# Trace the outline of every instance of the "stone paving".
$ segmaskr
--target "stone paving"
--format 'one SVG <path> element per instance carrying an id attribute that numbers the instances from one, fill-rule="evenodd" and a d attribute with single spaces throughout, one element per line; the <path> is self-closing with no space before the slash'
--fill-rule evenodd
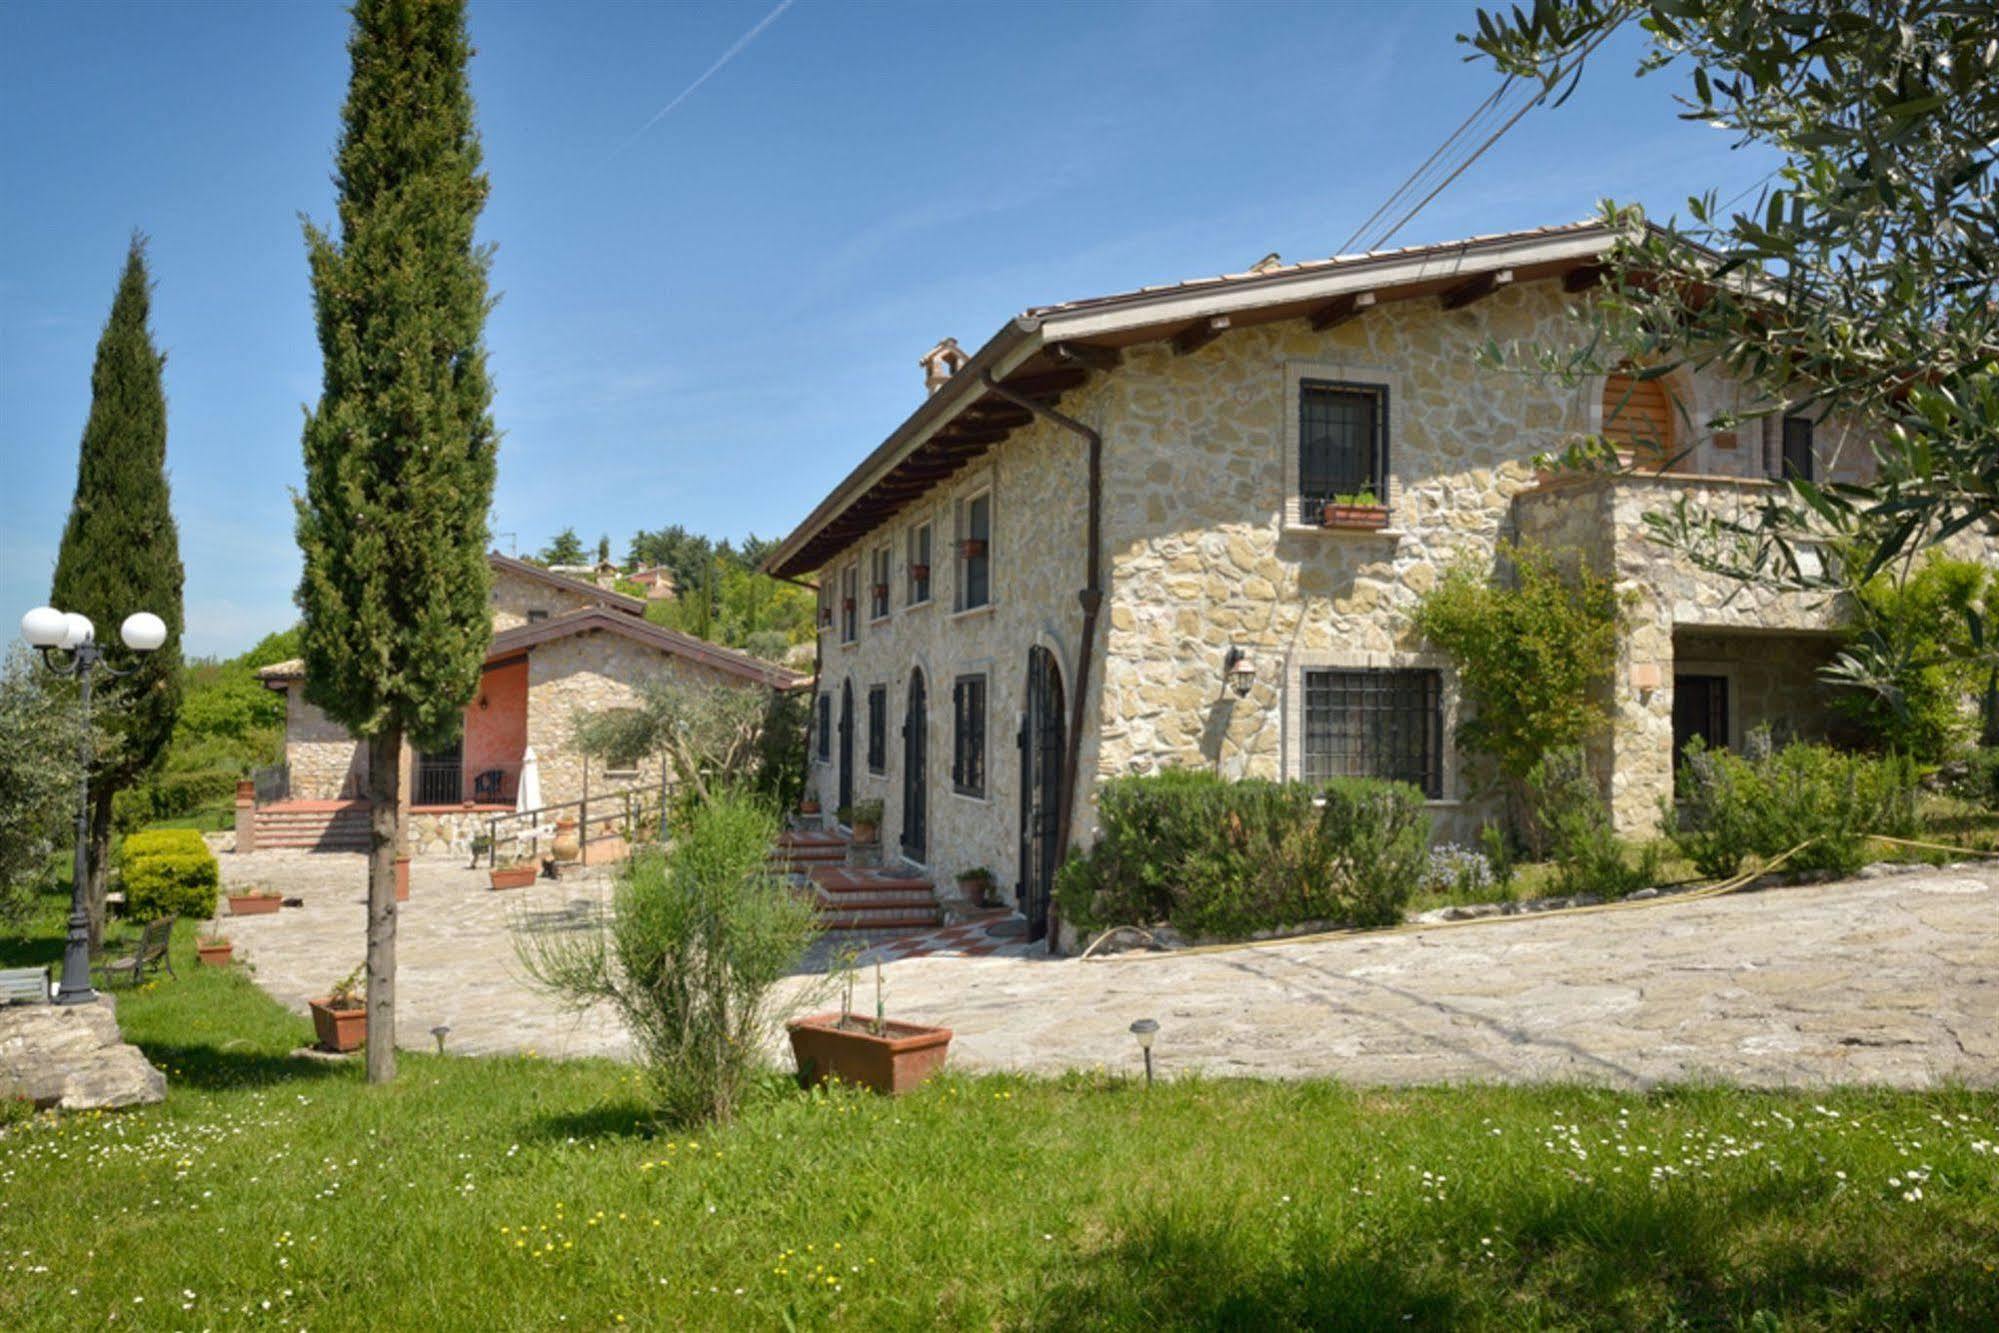
<path id="1" fill-rule="evenodd" d="M 1047 959 L 1009 941 L 1005 956 L 918 956 L 884 964 L 888 1010 L 900 1017 L 952 1026 L 955 1066 L 1040 1071 L 1135 1064 L 1132 1019 L 1157 1018 L 1160 1070 L 1285 1077 L 1329 1075 L 1364 1083 L 1575 1080 L 1633 1088 L 1663 1080 L 1718 1079 L 1758 1085 L 1999 1083 L 1999 866 L 1936 869 L 1579 915 L 1537 916 L 1200 953 L 1131 955 L 1099 960 Z M 433 1023 L 451 1023 L 454 1051 L 534 1050 L 545 1055 L 622 1054 L 624 1038 L 604 1014 L 569 1015 L 523 983 L 506 930 L 509 913 L 555 928 L 595 911 L 607 886 L 602 874 L 497 895 L 461 863 L 419 860 L 399 931 L 400 1041 L 428 1047 Z M 273 995 L 300 1010 L 362 958 L 362 860 L 357 856 L 263 853 L 222 858 L 227 883 L 264 882 L 305 900 L 303 908 L 222 923 Z M 795 983 L 824 995 L 823 977 Z"/>

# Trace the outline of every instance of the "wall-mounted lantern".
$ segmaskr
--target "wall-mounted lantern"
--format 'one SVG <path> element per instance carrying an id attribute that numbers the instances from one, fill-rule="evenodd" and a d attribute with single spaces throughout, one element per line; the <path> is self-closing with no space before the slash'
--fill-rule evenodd
<path id="1" fill-rule="evenodd" d="M 1240 647 L 1232 644 L 1226 654 L 1224 664 L 1225 682 L 1238 699 L 1247 697 L 1254 683 L 1256 672 L 1255 664 Z"/>

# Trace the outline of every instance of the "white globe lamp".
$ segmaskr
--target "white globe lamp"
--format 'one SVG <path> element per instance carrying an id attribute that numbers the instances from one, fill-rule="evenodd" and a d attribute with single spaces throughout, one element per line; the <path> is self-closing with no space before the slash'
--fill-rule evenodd
<path id="1" fill-rule="evenodd" d="M 167 628 L 160 616 L 147 612 L 140 612 L 127 617 L 122 624 L 120 632 L 123 643 L 135 652 L 146 653 L 154 651 L 163 646 L 167 636 Z"/>
<path id="2" fill-rule="evenodd" d="M 61 612 L 51 607 L 43 606 L 30 610 L 21 618 L 21 631 L 24 639 L 32 648 L 47 649 L 59 646 L 68 628 L 67 619 Z"/>

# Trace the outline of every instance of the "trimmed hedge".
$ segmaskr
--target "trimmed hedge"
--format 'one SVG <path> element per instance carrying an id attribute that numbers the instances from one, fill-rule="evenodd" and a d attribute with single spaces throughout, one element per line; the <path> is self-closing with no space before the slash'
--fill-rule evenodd
<path id="1" fill-rule="evenodd" d="M 1227 781 L 1206 773 L 1174 770 L 1155 775 L 1116 778 L 1099 786 L 1099 838 L 1087 854 L 1072 859 L 1057 879 L 1056 894 L 1065 918 L 1086 929 L 1165 922 L 1188 934 L 1232 939 L 1321 920 L 1371 926 L 1395 921 L 1423 878 L 1430 829 L 1422 792 L 1405 784 L 1345 778 L 1322 789 L 1297 782 Z"/>
<path id="2" fill-rule="evenodd" d="M 145 831 L 127 836 L 123 844 L 123 881 L 129 914 L 136 919 L 149 920 L 169 914 L 204 920 L 215 915 L 219 890 L 219 864 L 197 830 L 171 829 Z"/>

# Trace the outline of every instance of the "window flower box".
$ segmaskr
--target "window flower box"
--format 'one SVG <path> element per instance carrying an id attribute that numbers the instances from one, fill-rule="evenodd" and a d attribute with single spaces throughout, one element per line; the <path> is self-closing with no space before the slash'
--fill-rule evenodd
<path id="1" fill-rule="evenodd" d="M 283 899 L 279 893 L 270 891 L 255 891 L 246 893 L 230 894 L 227 898 L 232 916 L 243 916 L 273 914 L 279 911 Z"/>
<path id="2" fill-rule="evenodd" d="M 348 1053 L 359 1049 L 365 1044 L 367 1011 L 365 1002 L 352 998 L 331 996 L 309 1001 L 319 1049 L 333 1053 Z"/>
<path id="3" fill-rule="evenodd" d="M 857 603 L 855 597 L 845 597 L 842 602 L 842 607 L 843 611 L 850 612 L 855 611 Z"/>
<path id="4" fill-rule="evenodd" d="M 911 578 L 919 582 L 923 582 L 929 579 L 931 570 L 929 563 L 917 563 L 909 566 L 909 571 Z"/>
<path id="5" fill-rule="evenodd" d="M 1390 513 L 1385 505 L 1373 504 L 1329 503 L 1323 507 L 1320 526 L 1329 529 L 1364 530 L 1380 530 L 1387 527 Z"/>
<path id="6" fill-rule="evenodd" d="M 963 557 L 969 559 L 981 557 L 987 553 L 988 543 L 985 539 L 971 538 L 960 541 L 960 552 Z"/>

